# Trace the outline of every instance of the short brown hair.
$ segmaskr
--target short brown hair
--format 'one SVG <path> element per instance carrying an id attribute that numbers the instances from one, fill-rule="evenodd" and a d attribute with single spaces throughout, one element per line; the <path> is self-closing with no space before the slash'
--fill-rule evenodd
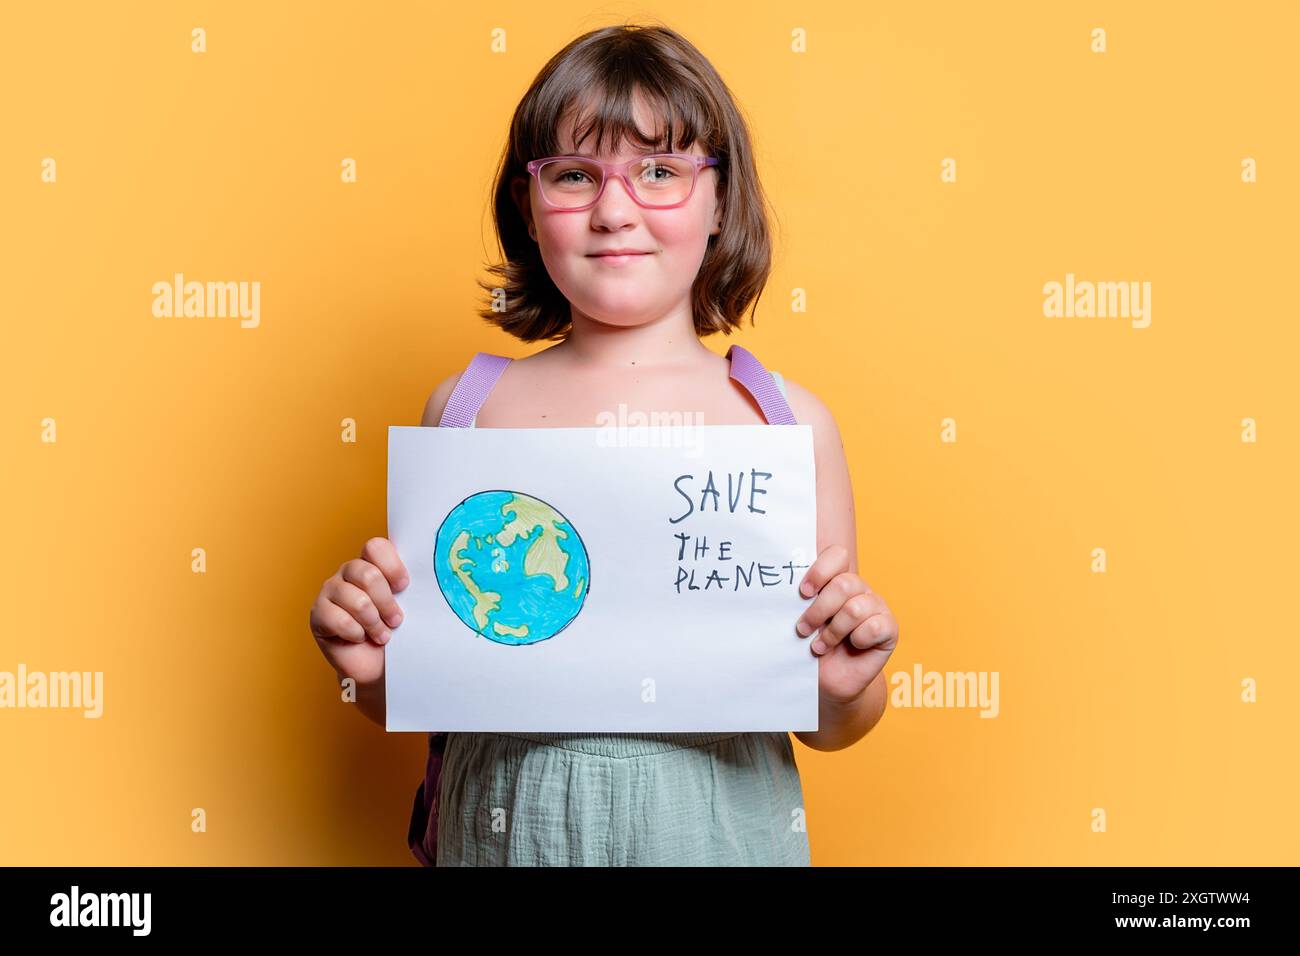
<path id="1" fill-rule="evenodd" d="M 494 189 L 494 221 L 505 261 L 487 268 L 497 281 L 477 283 L 490 294 L 488 304 L 479 315 L 525 342 L 566 338 L 571 328 L 570 304 L 552 281 L 510 191 L 514 179 L 528 176 L 526 165 L 533 158 L 557 154 L 559 125 L 568 113 L 594 101 L 594 112 L 574 125 L 575 147 L 595 130 L 596 144 L 634 142 L 654 151 L 689 149 L 700 140 L 708 155 L 717 156 L 722 229 L 711 237 L 692 291 L 694 323 L 699 337 L 739 328 L 744 311 L 756 305 L 771 270 L 771 244 L 767 202 L 757 175 L 747 125 L 725 84 L 709 61 L 685 38 L 665 26 L 624 24 L 593 30 L 571 41 L 542 68 L 516 108 Z M 639 94 L 667 120 L 660 142 L 648 140 L 634 120 L 634 100 Z M 503 291 L 507 308 L 500 312 L 491 306 Z"/>

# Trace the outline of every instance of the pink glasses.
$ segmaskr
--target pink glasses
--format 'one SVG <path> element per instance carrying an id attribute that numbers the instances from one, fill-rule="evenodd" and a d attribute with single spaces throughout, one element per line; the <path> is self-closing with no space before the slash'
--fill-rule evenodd
<path id="1" fill-rule="evenodd" d="M 558 156 L 535 159 L 526 164 L 528 172 L 536 178 L 542 198 L 552 208 L 573 211 L 589 208 L 599 200 L 611 175 L 621 177 L 629 194 L 641 206 L 658 209 L 679 207 L 692 197 L 700 168 L 719 164 L 718 158 L 668 153 L 637 157 L 625 163 L 606 163 L 587 156 Z M 634 167 L 638 170 L 635 180 L 628 175 Z"/>

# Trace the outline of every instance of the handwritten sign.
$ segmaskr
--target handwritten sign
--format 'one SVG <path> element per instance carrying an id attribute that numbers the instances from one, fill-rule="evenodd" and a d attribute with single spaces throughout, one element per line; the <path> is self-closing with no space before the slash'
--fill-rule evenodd
<path id="1" fill-rule="evenodd" d="M 793 627 L 808 602 L 797 589 L 816 552 L 816 499 L 810 426 L 721 425 L 657 427 L 653 443 L 626 442 L 599 428 L 534 429 L 389 427 L 388 532 L 412 578 L 397 598 L 405 616 L 385 650 L 388 731 L 676 732 L 817 730 L 817 661 Z"/>

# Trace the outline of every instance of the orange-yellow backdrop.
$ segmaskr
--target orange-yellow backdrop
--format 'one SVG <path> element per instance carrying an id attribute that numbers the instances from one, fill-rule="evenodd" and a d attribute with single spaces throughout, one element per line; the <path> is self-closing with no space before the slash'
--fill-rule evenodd
<path id="1" fill-rule="evenodd" d="M 103 717 L 64 710 L 0 710 L 0 862 L 11 864 L 411 864 L 404 831 L 425 755 L 423 734 L 386 734 L 344 704 L 306 626 L 319 583 L 385 526 L 386 426 L 416 423 L 432 386 L 482 349 L 520 357 L 532 351 L 477 319 L 474 279 L 494 252 L 486 200 L 513 106 L 545 59 L 578 32 L 625 19 L 657 19 L 686 33 L 715 63 L 751 120 L 762 174 L 782 222 L 775 271 L 754 327 L 731 339 L 817 393 L 838 416 L 856 484 L 862 573 L 899 615 L 902 640 L 886 671 L 997 671 L 1000 712 L 896 707 L 853 749 L 821 754 L 798 745 L 814 864 L 1296 864 L 1297 629 L 1292 609 L 1298 517 L 1295 256 L 1300 136 L 1291 109 L 1300 80 L 1294 5 L 922 4 L 153 3 L 23 5 L 0 32 L 0 259 L 3 263 L 4 608 L 0 669 L 104 671 Z M 261 282 L 261 322 L 153 317 L 151 284 L 179 272 L 192 279 Z M 1151 282 L 1151 321 L 1045 317 L 1043 285 L 1070 273 L 1082 280 Z M 339 440 L 343 418 L 359 423 L 355 445 Z M 207 549 L 207 573 L 190 571 L 194 547 Z M 341 182 L 343 158 L 356 158 L 357 183 Z M 193 808 L 207 811 L 207 832 L 191 832 Z M 193 28 L 206 30 L 207 52 L 191 52 Z"/>

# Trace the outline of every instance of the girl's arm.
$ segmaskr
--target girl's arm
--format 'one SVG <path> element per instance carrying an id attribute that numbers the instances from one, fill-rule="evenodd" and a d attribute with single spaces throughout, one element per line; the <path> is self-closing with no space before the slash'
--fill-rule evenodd
<path id="1" fill-rule="evenodd" d="M 862 657 L 869 653 L 843 639 L 819 660 L 819 730 L 794 733 L 805 746 L 829 752 L 851 746 L 873 728 L 884 713 L 887 695 L 887 683 L 879 653 L 869 662 Z M 820 558 L 837 545 L 847 552 L 840 560 L 850 576 L 846 581 L 860 581 L 857 576 L 856 516 L 851 478 L 839 428 L 831 412 L 812 392 L 786 379 L 790 407 L 798 422 L 813 428 L 817 500 L 817 551 Z M 877 658 L 882 666 L 863 686 L 863 667 L 871 668 Z M 896 641 L 896 627 L 886 609 L 887 622 L 880 621 L 879 626 L 893 628 Z M 843 606 L 847 608 L 857 592 L 850 592 Z M 880 612 L 875 605 L 866 609 L 876 612 L 879 621 Z M 840 605 L 829 609 L 833 616 L 840 610 Z"/>

